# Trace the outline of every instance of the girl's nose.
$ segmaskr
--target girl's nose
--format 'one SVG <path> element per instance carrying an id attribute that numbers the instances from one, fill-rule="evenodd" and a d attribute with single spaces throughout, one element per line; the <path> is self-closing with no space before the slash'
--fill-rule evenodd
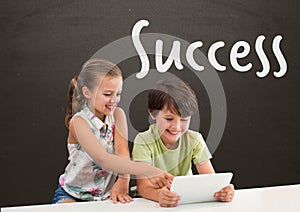
<path id="1" fill-rule="evenodd" d="M 114 97 L 110 98 L 110 102 L 113 103 L 114 103 L 116 98 L 113 96 Z"/>
<path id="2" fill-rule="evenodd" d="M 116 103 L 118 101 L 118 97 L 115 95 L 113 96 L 112 97 L 110 100 L 111 103 Z"/>

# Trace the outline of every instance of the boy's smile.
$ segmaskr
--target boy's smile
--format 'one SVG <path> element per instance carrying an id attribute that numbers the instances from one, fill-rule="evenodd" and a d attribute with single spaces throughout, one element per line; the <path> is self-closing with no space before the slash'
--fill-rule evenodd
<path id="1" fill-rule="evenodd" d="M 170 148 L 174 147 L 174 145 L 179 139 L 181 135 L 185 133 L 188 129 L 190 121 L 190 115 L 189 117 L 185 117 L 183 118 L 177 114 L 172 113 L 172 112 L 164 107 L 163 109 L 158 112 L 156 116 L 154 116 L 150 114 L 151 116 L 156 122 L 160 137 L 162 140 L 165 146 L 170 149 Z"/>

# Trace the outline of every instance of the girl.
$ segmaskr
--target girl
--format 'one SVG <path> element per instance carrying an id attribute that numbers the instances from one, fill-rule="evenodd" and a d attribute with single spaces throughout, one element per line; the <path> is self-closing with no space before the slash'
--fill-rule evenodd
<path id="1" fill-rule="evenodd" d="M 126 118 L 123 110 L 117 107 L 120 99 L 122 88 L 122 75 L 120 69 L 115 65 L 107 61 L 99 59 L 93 59 L 88 61 L 84 64 L 78 77 L 74 77 L 70 82 L 68 98 L 68 107 L 65 120 L 65 123 L 69 130 L 68 140 L 69 162 L 65 170 L 65 173 L 60 176 L 59 185 L 55 192 L 54 196 L 53 203 L 60 203 L 73 202 L 85 200 L 103 200 L 109 198 L 115 203 L 118 201 L 125 203 L 133 200 L 128 194 L 129 174 L 141 175 L 145 177 L 149 177 L 155 187 L 162 187 L 172 180 L 173 176 L 159 169 L 152 167 L 146 163 L 134 162 L 129 159 L 129 153 L 127 141 L 127 129 Z M 112 172 L 122 173 L 116 182 L 116 173 Z M 114 152 L 119 155 L 114 155 Z"/>

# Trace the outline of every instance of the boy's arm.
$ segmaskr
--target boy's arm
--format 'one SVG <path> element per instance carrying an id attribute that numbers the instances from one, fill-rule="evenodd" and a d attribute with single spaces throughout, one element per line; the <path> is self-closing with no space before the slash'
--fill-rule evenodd
<path id="1" fill-rule="evenodd" d="M 214 169 L 210 161 L 211 160 L 205 160 L 207 161 L 203 161 L 195 165 L 198 173 L 201 174 L 211 174 L 215 173 Z"/>
<path id="2" fill-rule="evenodd" d="M 233 201 L 232 200 L 234 196 L 235 190 L 233 185 L 231 184 L 227 186 L 214 194 L 214 197 L 220 201 L 227 202 Z M 197 164 L 196 165 L 197 170 L 199 174 L 211 174 L 215 173 L 214 169 L 210 161 L 211 160 L 206 160 L 208 161 L 204 161 Z"/>
<path id="3" fill-rule="evenodd" d="M 165 207 L 176 207 L 180 198 L 176 193 L 170 191 L 170 185 L 162 188 L 156 188 L 146 179 L 137 179 L 137 183 L 138 193 L 144 198 L 159 202 L 160 206 Z"/>
<path id="4" fill-rule="evenodd" d="M 150 183 L 148 179 L 137 179 L 137 185 L 138 193 L 143 197 L 154 201 L 158 201 L 159 191 L 160 193 L 161 188 L 156 188 Z"/>

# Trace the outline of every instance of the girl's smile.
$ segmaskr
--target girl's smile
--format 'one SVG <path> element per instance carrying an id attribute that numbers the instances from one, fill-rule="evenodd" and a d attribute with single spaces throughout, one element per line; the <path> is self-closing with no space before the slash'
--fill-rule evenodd
<path id="1" fill-rule="evenodd" d="M 93 91 L 87 90 L 85 95 L 88 100 L 88 104 L 89 108 L 93 111 L 95 111 L 96 116 L 102 120 L 103 121 L 105 116 L 113 115 L 113 113 L 117 106 L 120 101 L 121 94 L 122 90 L 122 78 L 121 76 L 115 77 L 107 76 L 103 78 L 103 79 L 99 84 L 99 86 L 94 90 Z"/>

